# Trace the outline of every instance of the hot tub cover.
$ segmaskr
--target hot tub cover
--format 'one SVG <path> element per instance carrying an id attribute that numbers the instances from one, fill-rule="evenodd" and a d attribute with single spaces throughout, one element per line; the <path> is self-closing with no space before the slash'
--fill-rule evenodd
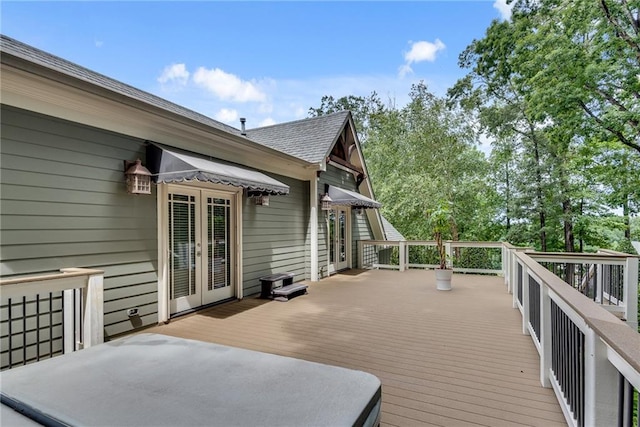
<path id="1" fill-rule="evenodd" d="M 212 160 L 188 154 L 153 143 L 147 145 L 147 166 L 153 175 L 155 182 L 160 183 L 172 183 L 190 181 L 200 181 L 246 188 L 250 192 L 257 194 L 285 195 L 289 193 L 289 186 L 258 171 L 219 161 Z"/>
<path id="2" fill-rule="evenodd" d="M 375 376 L 364 372 L 227 346 L 154 334 L 140 334 L 119 339 L 86 349 L 5 371 L 0 373 L 2 403 L 25 413 L 40 416 L 39 421 L 47 425 L 158 426 L 198 425 L 217 426 L 373 426 L 379 423 L 381 396 L 381 383 Z"/>

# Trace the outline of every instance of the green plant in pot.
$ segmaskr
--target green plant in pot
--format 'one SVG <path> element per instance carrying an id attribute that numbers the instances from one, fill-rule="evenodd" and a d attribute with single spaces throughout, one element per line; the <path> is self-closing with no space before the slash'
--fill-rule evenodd
<path id="1" fill-rule="evenodd" d="M 444 243 L 444 236 L 450 234 L 452 219 L 452 212 L 446 203 L 441 203 L 435 208 L 426 211 L 427 221 L 435 241 L 439 258 L 439 267 L 435 270 L 436 276 L 436 284 L 438 290 L 451 290 L 451 281 L 453 270 L 448 266 L 446 249 Z"/>

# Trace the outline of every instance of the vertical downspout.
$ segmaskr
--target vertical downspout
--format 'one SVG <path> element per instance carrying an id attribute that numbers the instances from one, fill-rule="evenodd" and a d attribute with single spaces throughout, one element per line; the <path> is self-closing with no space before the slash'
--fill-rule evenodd
<path id="1" fill-rule="evenodd" d="M 158 184 L 156 187 L 157 211 L 158 257 L 158 324 L 162 324 L 168 322 L 170 315 L 169 297 L 168 256 L 168 188 L 167 184 Z"/>

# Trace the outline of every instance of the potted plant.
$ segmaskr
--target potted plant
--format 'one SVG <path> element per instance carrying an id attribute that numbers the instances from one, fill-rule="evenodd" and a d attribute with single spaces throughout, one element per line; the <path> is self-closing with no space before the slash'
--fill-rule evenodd
<path id="1" fill-rule="evenodd" d="M 451 281 L 453 269 L 448 267 L 447 259 L 447 255 L 443 239 L 444 235 L 450 232 L 452 217 L 451 212 L 446 203 L 441 203 L 435 208 L 427 211 L 427 221 L 436 244 L 439 260 L 439 267 L 435 269 L 437 290 L 451 290 Z"/>

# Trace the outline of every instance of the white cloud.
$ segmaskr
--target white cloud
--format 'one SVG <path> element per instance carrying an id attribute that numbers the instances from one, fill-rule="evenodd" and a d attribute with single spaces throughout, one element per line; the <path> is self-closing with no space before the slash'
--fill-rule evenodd
<path id="1" fill-rule="evenodd" d="M 409 65 L 412 63 L 417 62 L 427 61 L 431 62 L 435 61 L 438 52 L 445 49 L 445 44 L 440 40 L 436 38 L 435 42 L 422 41 L 414 42 L 411 47 L 411 50 L 404 55 L 406 63 Z"/>
<path id="2" fill-rule="evenodd" d="M 271 118 L 272 117 L 267 117 L 259 123 L 258 127 L 270 126 L 276 124 L 276 121 Z"/>
<path id="3" fill-rule="evenodd" d="M 234 109 L 222 108 L 215 115 L 215 119 L 222 122 L 229 123 L 233 125 L 238 125 L 234 122 L 237 122 L 239 118 L 239 114 L 237 110 Z"/>
<path id="4" fill-rule="evenodd" d="M 425 61 L 434 62 L 439 51 L 445 50 L 446 46 L 440 39 L 436 39 L 435 42 L 419 41 L 411 43 L 411 49 L 404 54 L 405 64 L 399 67 L 399 74 L 400 78 L 404 78 L 408 74 L 414 73 L 411 64 Z"/>
<path id="5" fill-rule="evenodd" d="M 353 95 L 367 97 L 375 90 L 384 105 L 395 105 L 400 108 L 408 103 L 411 84 L 423 80 L 433 92 L 440 96 L 446 95 L 446 90 L 457 80 L 458 76 L 442 72 L 438 74 L 409 76 L 405 79 L 398 79 L 395 73 L 379 75 L 339 75 L 301 79 L 282 79 L 269 83 L 269 79 L 260 79 L 260 88 L 267 98 L 267 102 L 241 103 L 241 107 L 220 99 L 194 83 L 192 77 L 186 86 L 181 86 L 179 91 L 168 91 L 160 87 L 161 95 L 172 101 L 235 127 L 240 128 L 239 116 L 247 117 L 247 128 L 254 128 L 262 125 L 268 119 L 281 123 L 308 117 L 309 107 L 319 107 L 323 96 L 330 95 L 337 99 L 343 96 Z M 238 109 L 237 116 L 230 114 L 225 116 L 220 112 L 224 109 L 229 111 Z M 266 108 L 265 104 L 269 104 L 271 108 Z"/>
<path id="6" fill-rule="evenodd" d="M 512 1 L 511 4 L 507 4 L 507 0 L 495 0 L 493 4 L 493 7 L 498 10 L 503 20 L 509 20 L 511 19 L 512 11 L 515 1 Z"/>
<path id="7" fill-rule="evenodd" d="M 232 74 L 225 72 L 219 68 L 209 69 L 200 66 L 193 75 L 193 81 L 197 84 L 205 88 L 221 99 L 239 102 L 264 102 L 266 99 L 266 94 L 258 88 L 256 81 L 244 81 Z"/>
<path id="8" fill-rule="evenodd" d="M 104 45 L 104 42 L 101 40 L 96 40 L 94 41 L 95 47 L 100 48 Z"/>
<path id="9" fill-rule="evenodd" d="M 190 74 L 183 62 L 178 64 L 173 64 L 166 67 L 158 78 L 157 81 L 162 84 L 173 82 L 177 83 L 181 85 L 186 85 L 188 81 Z"/>

